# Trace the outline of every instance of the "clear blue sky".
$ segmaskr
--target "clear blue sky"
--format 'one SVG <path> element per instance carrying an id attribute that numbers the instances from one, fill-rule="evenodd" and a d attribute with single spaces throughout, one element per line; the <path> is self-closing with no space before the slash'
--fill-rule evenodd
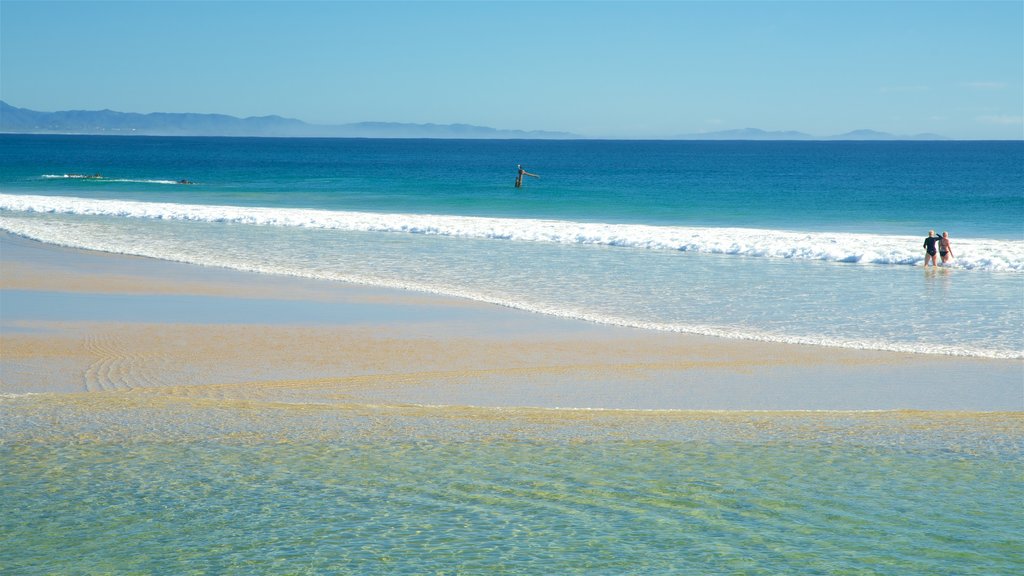
<path id="1" fill-rule="evenodd" d="M 251 116 L 275 114 L 320 124 L 378 121 L 473 124 L 508 129 L 567 131 L 593 137 L 656 137 L 748 127 L 798 131 L 824 136 L 865 128 L 901 134 L 932 132 L 954 138 L 1024 139 L 1024 2 L 947 2 L 413 2 L 65 2 L 0 0 L 0 97 L 14 106 L 46 111 L 107 108 L 127 112 L 193 112 Z"/>

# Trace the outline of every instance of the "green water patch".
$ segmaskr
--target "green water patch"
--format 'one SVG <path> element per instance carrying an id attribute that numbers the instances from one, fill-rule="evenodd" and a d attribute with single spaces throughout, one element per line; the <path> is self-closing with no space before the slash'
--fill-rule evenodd
<path id="1" fill-rule="evenodd" d="M 1024 422 L 1019 413 L 865 412 L 733 412 L 511 409 L 401 405 L 305 405 L 130 393 L 0 396 L 0 530 L 4 544 L 0 572 L 16 574 L 674 574 L 1016 574 L 1024 564 L 1019 505 L 1024 499 Z"/>

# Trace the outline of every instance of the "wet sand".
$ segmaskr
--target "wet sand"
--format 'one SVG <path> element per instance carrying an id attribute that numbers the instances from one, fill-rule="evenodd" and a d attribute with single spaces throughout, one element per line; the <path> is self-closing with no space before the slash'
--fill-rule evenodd
<path id="1" fill-rule="evenodd" d="M 215 402 L 256 402 L 328 405 L 376 404 L 385 405 L 692 410 L 865 410 L 1024 411 L 1024 361 L 973 359 L 741 341 L 613 327 L 555 318 L 458 299 L 397 290 L 247 273 L 55 247 L 0 233 L 0 394 L 95 394 L 89 402 L 128 396 L 203 399 Z"/>

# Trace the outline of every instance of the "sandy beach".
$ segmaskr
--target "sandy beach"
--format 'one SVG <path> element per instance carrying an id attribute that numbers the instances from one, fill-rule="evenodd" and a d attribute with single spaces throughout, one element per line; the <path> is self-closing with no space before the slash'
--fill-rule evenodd
<path id="1" fill-rule="evenodd" d="M 338 403 L 351 402 L 445 406 L 690 410 L 902 410 L 1015 411 L 1024 409 L 1022 362 L 863 351 L 732 340 L 613 327 L 555 318 L 451 298 L 394 290 L 191 266 L 169 262 L 61 248 L 3 234 L 0 238 L 0 394 L 126 392 L 234 399 Z"/>

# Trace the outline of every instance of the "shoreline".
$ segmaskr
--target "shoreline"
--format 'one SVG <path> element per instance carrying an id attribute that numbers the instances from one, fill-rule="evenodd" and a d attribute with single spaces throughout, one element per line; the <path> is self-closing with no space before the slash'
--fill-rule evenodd
<path id="1" fill-rule="evenodd" d="M 914 410 L 1001 412 L 1024 410 L 1024 361 L 936 356 L 727 339 L 594 324 L 444 296 L 318 280 L 265 275 L 59 247 L 0 232 L 0 395 L 46 392 L 146 391 L 235 400 L 592 410 L 889 411 Z"/>

